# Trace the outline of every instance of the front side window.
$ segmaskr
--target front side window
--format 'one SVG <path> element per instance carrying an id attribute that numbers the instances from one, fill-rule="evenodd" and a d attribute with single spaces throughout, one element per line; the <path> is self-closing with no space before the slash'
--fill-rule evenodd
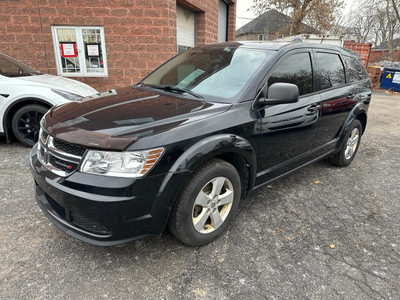
<path id="1" fill-rule="evenodd" d="M 52 28 L 56 57 L 57 67 L 59 75 L 70 76 L 85 76 L 92 77 L 107 76 L 107 66 L 105 53 L 104 36 L 104 31 L 103 27 L 87 27 L 65 26 L 53 26 Z"/>
<path id="2" fill-rule="evenodd" d="M 153 87 L 163 87 L 170 86 L 190 91 L 200 95 L 228 99 L 237 95 L 252 77 L 261 67 L 275 52 L 271 51 L 260 50 L 230 47 L 214 47 L 210 48 L 197 48 L 191 49 L 174 58 L 157 69 L 142 81 L 143 84 Z"/>
<path id="3" fill-rule="evenodd" d="M 299 89 L 299 94 L 302 95 L 310 93 L 313 91 L 313 80 L 312 67 L 309 52 L 301 53 L 294 54 L 284 58 L 278 65 L 273 72 L 268 81 L 268 86 L 269 86 L 276 82 L 280 82 L 291 83 L 297 85 Z"/>
<path id="4" fill-rule="evenodd" d="M 334 87 L 339 87 L 345 84 L 345 75 L 343 65 L 339 55 L 331 53 L 325 53 L 319 52 L 316 54 L 316 58 L 319 71 L 318 74 L 317 79 L 319 90 L 327 89 Z"/>

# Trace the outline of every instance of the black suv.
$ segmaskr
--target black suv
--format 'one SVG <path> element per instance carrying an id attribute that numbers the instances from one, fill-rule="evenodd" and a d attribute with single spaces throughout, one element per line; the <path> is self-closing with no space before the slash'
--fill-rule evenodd
<path id="1" fill-rule="evenodd" d="M 326 157 L 339 166 L 347 166 L 354 157 L 366 126 L 368 105 L 371 98 L 371 84 L 364 67 L 355 53 L 342 48 L 317 44 L 293 43 L 243 43 L 234 42 L 208 45 L 191 49 L 167 61 L 136 85 L 99 94 L 51 109 L 42 119 L 39 142 L 32 150 L 30 157 L 31 168 L 36 186 L 36 199 L 41 209 L 57 227 L 76 238 L 95 245 L 116 245 L 140 238 L 160 235 L 167 226 L 177 239 L 188 245 L 199 246 L 213 241 L 226 230 L 237 209 L 239 201 L 251 192 L 301 167 Z"/>

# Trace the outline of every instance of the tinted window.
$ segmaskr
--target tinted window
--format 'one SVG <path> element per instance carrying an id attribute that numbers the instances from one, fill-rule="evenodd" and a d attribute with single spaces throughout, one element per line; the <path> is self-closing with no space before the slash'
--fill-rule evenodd
<path id="1" fill-rule="evenodd" d="M 367 78 L 367 74 L 364 67 L 361 62 L 357 59 L 353 57 L 344 56 L 347 72 L 347 82 L 354 82 L 362 80 Z"/>
<path id="2" fill-rule="evenodd" d="M 342 86 L 345 82 L 345 75 L 343 65 L 340 58 L 338 54 L 324 53 L 317 53 L 316 55 L 317 63 L 319 71 L 317 79 L 318 81 L 319 90 Z"/>
<path id="3" fill-rule="evenodd" d="M 268 81 L 268 86 L 269 86 L 276 82 L 283 82 L 296 84 L 298 86 L 300 95 L 303 95 L 312 92 L 312 69 L 310 57 L 309 53 L 298 53 L 285 58 L 280 62 L 270 77 Z"/>

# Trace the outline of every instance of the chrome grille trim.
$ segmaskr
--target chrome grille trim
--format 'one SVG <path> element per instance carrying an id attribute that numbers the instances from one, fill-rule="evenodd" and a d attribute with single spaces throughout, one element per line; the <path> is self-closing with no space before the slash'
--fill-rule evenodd
<path id="1" fill-rule="evenodd" d="M 40 128 L 39 139 L 43 144 L 46 144 L 47 142 L 48 134 L 46 133 L 41 129 Z"/>
<path id="2" fill-rule="evenodd" d="M 81 156 L 79 156 L 65 152 L 55 147 L 53 142 L 54 138 L 50 136 L 49 135 L 48 142 L 48 149 L 53 151 L 54 152 L 59 154 L 60 155 L 67 157 L 74 158 L 78 160 L 82 159 L 81 158 Z M 73 162 L 75 162 L 74 160 Z"/>
<path id="3" fill-rule="evenodd" d="M 54 138 L 42 130 L 39 138 L 37 155 L 39 160 L 45 168 L 59 176 L 64 177 L 69 175 L 78 170 L 83 156 L 78 156 L 61 150 L 54 146 Z M 58 159 L 58 167 L 51 163 Z M 72 147 L 83 148 L 70 144 L 68 144 Z M 63 167 L 66 169 L 70 169 L 70 171 L 59 169 Z M 57 164 L 57 162 L 54 163 Z"/>

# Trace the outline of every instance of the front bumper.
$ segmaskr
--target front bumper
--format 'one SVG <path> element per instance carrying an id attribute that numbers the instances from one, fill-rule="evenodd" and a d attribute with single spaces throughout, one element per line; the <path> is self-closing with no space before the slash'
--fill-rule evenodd
<path id="1" fill-rule="evenodd" d="M 45 168 L 37 158 L 37 146 L 33 146 L 30 156 L 31 172 L 35 182 L 35 194 L 38 205 L 49 219 L 61 230 L 78 239 L 88 243 L 100 246 L 111 246 L 146 237 L 156 236 L 161 234 L 166 224 L 170 210 L 187 173 L 168 174 L 146 177 L 138 179 L 132 178 L 119 178 L 88 174 L 76 172 L 66 177 L 60 177 Z M 166 186 L 167 182 L 169 188 L 161 188 Z"/>

